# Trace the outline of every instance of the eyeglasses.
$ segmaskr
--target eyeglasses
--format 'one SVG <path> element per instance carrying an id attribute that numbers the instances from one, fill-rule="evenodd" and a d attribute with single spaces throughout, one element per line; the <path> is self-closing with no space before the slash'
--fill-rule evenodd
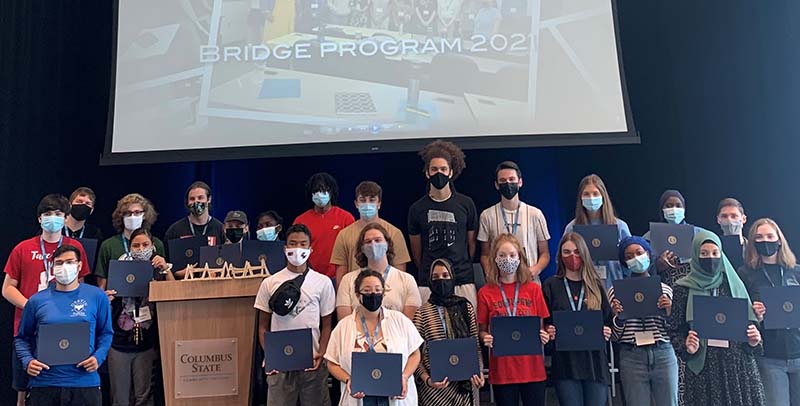
<path id="1" fill-rule="evenodd" d="M 127 211 L 122 214 L 126 217 L 133 216 L 139 216 L 144 215 L 145 212 L 141 210 L 136 210 L 138 211 Z"/>
<path id="2" fill-rule="evenodd" d="M 60 266 L 69 264 L 70 265 L 74 265 L 78 263 L 78 261 L 76 260 L 68 260 L 64 261 L 60 260 L 53 261 L 55 266 Z"/>

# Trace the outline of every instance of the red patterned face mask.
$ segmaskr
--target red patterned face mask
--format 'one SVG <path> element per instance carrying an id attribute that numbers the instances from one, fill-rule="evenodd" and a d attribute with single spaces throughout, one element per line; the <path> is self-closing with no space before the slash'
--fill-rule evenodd
<path id="1" fill-rule="evenodd" d="M 571 271 L 580 271 L 583 265 L 582 258 L 578 255 L 569 255 L 567 256 L 562 256 L 562 261 L 567 269 Z"/>

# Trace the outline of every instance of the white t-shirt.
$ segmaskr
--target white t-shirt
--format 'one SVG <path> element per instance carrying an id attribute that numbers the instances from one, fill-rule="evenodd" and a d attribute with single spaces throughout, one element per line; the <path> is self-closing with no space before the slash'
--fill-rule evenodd
<path id="1" fill-rule="evenodd" d="M 402 312 L 405 306 L 409 306 L 420 307 L 422 302 L 419 289 L 413 276 L 392 266 L 386 278 L 385 285 L 384 296 L 381 307 Z M 355 309 L 360 304 L 355 291 L 355 280 L 361 271 L 350 271 L 342 277 L 336 297 L 336 306 L 349 306 Z"/>
<path id="2" fill-rule="evenodd" d="M 309 270 L 301 287 L 301 296 L 298 303 L 289 315 L 283 316 L 272 314 L 271 319 L 270 331 L 280 331 L 297 329 L 312 328 L 314 351 L 319 352 L 320 326 L 321 317 L 332 314 L 335 308 L 335 292 L 330 278 L 315 271 Z M 257 294 L 254 306 L 255 308 L 268 313 L 272 313 L 269 303 L 270 298 L 283 282 L 293 279 L 301 275 L 285 268 L 279 272 L 263 280 Z"/>
<path id="3" fill-rule="evenodd" d="M 531 205 L 520 202 L 518 224 L 515 236 L 521 243 L 531 266 L 538 262 L 538 242 L 551 239 L 548 231 L 546 220 L 541 210 Z M 486 209 L 480 214 L 480 225 L 477 240 L 483 242 L 490 242 L 499 235 L 512 232 L 517 212 L 505 210 L 500 202 Z M 502 216 L 505 211 L 505 222 Z"/>
<path id="4" fill-rule="evenodd" d="M 383 337 L 383 343 L 387 346 L 387 353 L 398 353 L 402 355 L 403 368 L 405 368 L 409 355 L 422 346 L 423 340 L 412 321 L 400 312 L 389 310 L 384 310 L 380 326 Z M 332 332 L 325 357 L 327 361 L 337 364 L 350 375 L 352 353 L 359 350 L 354 348 L 359 336 L 364 334 L 359 333 L 356 325 L 357 321 L 353 313 L 340 321 Z M 390 399 L 389 404 L 393 406 L 417 406 L 419 401 L 413 375 L 407 380 L 407 396 L 404 400 Z M 341 391 L 342 395 L 339 402 L 339 406 L 361 406 L 361 401 L 352 397 L 347 392 L 345 383 L 341 383 Z"/>

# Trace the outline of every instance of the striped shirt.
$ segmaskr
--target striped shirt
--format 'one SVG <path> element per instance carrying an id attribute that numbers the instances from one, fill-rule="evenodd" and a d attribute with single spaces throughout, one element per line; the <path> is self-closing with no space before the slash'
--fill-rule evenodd
<path id="1" fill-rule="evenodd" d="M 656 342 L 661 342 L 670 343 L 669 336 L 667 332 L 667 322 L 665 317 L 659 316 L 648 317 L 641 319 L 634 319 L 620 320 L 614 315 L 612 326 L 612 339 L 618 342 L 636 345 L 635 334 L 645 332 L 652 332 Z M 661 283 L 662 289 L 662 293 L 672 299 L 673 291 L 668 285 Z M 609 302 L 612 302 L 615 298 L 613 285 L 608 292 L 608 296 Z"/>

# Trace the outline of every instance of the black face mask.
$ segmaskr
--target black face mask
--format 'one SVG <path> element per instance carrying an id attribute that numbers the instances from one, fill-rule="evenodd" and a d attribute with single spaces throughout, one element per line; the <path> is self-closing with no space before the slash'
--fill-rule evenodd
<path id="1" fill-rule="evenodd" d="M 519 184 L 517 183 L 505 182 L 507 183 L 499 183 L 499 191 L 503 197 L 509 200 L 513 199 L 517 195 L 519 191 Z"/>
<path id="2" fill-rule="evenodd" d="M 80 221 L 86 220 L 90 214 L 92 209 L 88 205 L 84 204 L 73 204 L 70 211 L 70 216 L 74 218 L 75 220 Z"/>
<path id="3" fill-rule="evenodd" d="M 237 243 L 243 238 L 244 234 L 244 229 L 242 228 L 230 228 L 225 230 L 225 234 L 227 239 L 233 243 Z"/>
<path id="4" fill-rule="evenodd" d="M 769 257 L 775 255 L 778 251 L 780 247 L 780 241 L 760 241 L 758 242 L 753 242 L 757 253 L 761 256 Z"/>
<path id="5" fill-rule="evenodd" d="M 432 280 L 430 286 L 431 293 L 437 296 L 444 298 L 454 295 L 454 291 L 455 285 L 453 279 L 439 279 L 435 280 Z"/>
<path id="6" fill-rule="evenodd" d="M 193 215 L 197 217 L 201 216 L 206 210 L 207 206 L 207 202 L 195 202 L 193 203 L 188 205 L 189 212 Z"/>
<path id="7" fill-rule="evenodd" d="M 448 176 L 438 171 L 435 175 L 430 176 L 429 181 L 431 185 L 440 190 L 444 188 L 448 184 L 450 180 Z"/>
<path id="8" fill-rule="evenodd" d="M 367 310 L 371 312 L 377 311 L 381 307 L 383 298 L 383 293 L 374 293 L 372 294 L 362 294 L 361 305 Z"/>
<path id="9" fill-rule="evenodd" d="M 713 275 L 721 262 L 721 258 L 699 258 L 700 266 L 704 272 L 709 275 Z"/>

